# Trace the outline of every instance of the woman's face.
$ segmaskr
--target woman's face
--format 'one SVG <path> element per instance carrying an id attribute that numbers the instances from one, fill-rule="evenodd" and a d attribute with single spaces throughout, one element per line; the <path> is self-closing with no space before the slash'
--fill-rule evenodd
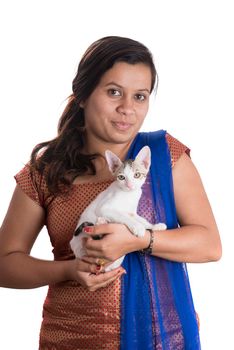
<path id="1" fill-rule="evenodd" d="M 99 83 L 88 99 L 80 105 L 84 108 L 86 132 L 86 151 L 91 152 L 99 152 L 105 149 L 114 147 L 117 145 L 130 144 L 133 139 L 139 130 L 143 122 L 148 111 L 152 77 L 150 67 L 142 63 L 134 64 L 130 64 L 123 62 L 118 62 L 103 75 Z"/>

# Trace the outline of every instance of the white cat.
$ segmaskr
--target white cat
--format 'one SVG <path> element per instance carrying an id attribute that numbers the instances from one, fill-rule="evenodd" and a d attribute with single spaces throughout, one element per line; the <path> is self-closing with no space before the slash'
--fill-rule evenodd
<path id="1" fill-rule="evenodd" d="M 105 190 L 98 195 L 83 212 L 77 225 L 75 233 L 70 243 L 70 245 L 76 257 L 80 258 L 86 254 L 85 250 L 82 244 L 82 238 L 87 236 L 82 230 L 83 227 L 89 225 L 110 222 L 125 224 L 134 235 L 140 237 L 144 236 L 146 229 L 161 230 L 166 229 L 166 225 L 162 223 L 153 225 L 144 218 L 138 215 L 137 212 L 138 203 L 142 193 L 142 189 L 141 188 L 145 180 L 150 167 L 151 159 L 151 154 L 149 146 L 144 146 L 139 152 L 134 160 L 127 160 L 123 162 L 113 153 L 108 150 L 105 153 L 106 159 L 111 172 L 115 177 L 115 181 Z M 109 271 L 120 266 L 125 256 L 123 256 L 105 268 L 105 271 Z"/>

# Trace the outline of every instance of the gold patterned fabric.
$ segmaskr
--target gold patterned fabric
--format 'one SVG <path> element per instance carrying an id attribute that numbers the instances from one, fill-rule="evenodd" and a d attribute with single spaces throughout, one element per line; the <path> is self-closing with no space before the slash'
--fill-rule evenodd
<path id="1" fill-rule="evenodd" d="M 171 134 L 166 133 L 166 139 L 168 143 L 170 151 L 172 167 L 173 167 L 182 154 L 185 153 L 189 156 L 190 156 L 190 149 L 186 146 L 180 142 L 175 138 L 170 135 Z"/>
<path id="2" fill-rule="evenodd" d="M 40 350 L 118 350 L 120 345 L 119 343 L 120 335 L 120 300 L 121 282 L 119 279 L 107 287 L 98 290 L 94 292 L 90 292 L 77 282 L 71 281 L 62 282 L 55 285 L 49 286 L 48 293 L 43 308 L 43 318 L 40 335 Z M 65 260 L 74 258 L 69 243 L 73 235 L 79 217 L 83 211 L 94 198 L 102 191 L 109 186 L 110 181 L 106 181 L 97 183 L 86 183 L 73 185 L 72 190 L 69 194 L 62 194 L 55 197 L 50 195 L 43 177 L 36 173 L 31 174 L 27 164 L 15 177 L 18 184 L 27 195 L 45 209 L 46 213 L 46 225 L 53 249 L 53 252 L 55 260 Z M 189 149 L 167 133 L 166 138 L 170 149 L 173 166 L 182 154 L 186 151 L 189 155 Z"/>

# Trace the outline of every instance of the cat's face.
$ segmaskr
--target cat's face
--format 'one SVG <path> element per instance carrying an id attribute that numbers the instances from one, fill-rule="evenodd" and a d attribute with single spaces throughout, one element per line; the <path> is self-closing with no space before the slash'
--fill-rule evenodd
<path id="1" fill-rule="evenodd" d="M 136 160 L 129 160 L 122 162 L 115 154 L 110 151 L 106 151 L 106 157 L 110 170 L 115 177 L 118 184 L 121 189 L 127 191 L 133 191 L 137 189 L 141 188 L 145 180 L 150 167 L 150 149 L 147 145 L 140 150 L 135 159 Z"/>
<path id="2" fill-rule="evenodd" d="M 124 162 L 117 172 L 116 173 L 116 182 L 117 180 L 119 186 L 122 190 L 129 191 L 135 190 L 141 187 L 145 181 L 147 173 L 145 168 L 140 164 L 139 165 L 136 161 L 132 161 L 131 160 Z"/>

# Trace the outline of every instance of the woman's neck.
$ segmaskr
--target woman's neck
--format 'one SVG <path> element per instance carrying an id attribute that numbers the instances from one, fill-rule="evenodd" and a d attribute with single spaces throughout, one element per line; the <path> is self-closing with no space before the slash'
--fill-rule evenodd
<path id="1" fill-rule="evenodd" d="M 89 154 L 99 154 L 103 157 L 97 157 L 97 163 L 104 161 L 103 156 L 105 159 L 105 150 L 109 150 L 116 154 L 121 160 L 124 160 L 127 154 L 132 141 L 131 142 L 115 144 L 111 143 L 97 142 L 87 142 L 83 150 L 84 153 Z M 101 167 L 102 169 L 102 164 Z"/>

